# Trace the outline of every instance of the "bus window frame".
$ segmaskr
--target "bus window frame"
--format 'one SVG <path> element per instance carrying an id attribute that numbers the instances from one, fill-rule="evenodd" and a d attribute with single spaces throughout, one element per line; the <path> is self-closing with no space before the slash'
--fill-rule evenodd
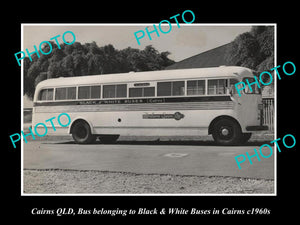
<path id="1" fill-rule="evenodd" d="M 186 79 L 182 79 L 178 80 L 179 79 L 173 80 L 168 80 L 170 79 L 166 80 L 156 81 L 156 86 L 155 97 L 162 97 L 167 98 L 178 97 L 182 97 L 186 96 L 186 81 L 187 81 Z M 171 84 L 171 95 L 158 95 L 158 83 L 167 83 L 165 82 L 170 82 Z M 183 82 L 184 86 L 184 91 L 183 95 L 172 95 L 173 91 L 173 82 Z"/>
<path id="2" fill-rule="evenodd" d="M 207 94 L 207 80 L 206 78 L 202 79 L 196 78 L 198 79 L 187 79 L 186 82 L 186 91 L 185 89 L 186 96 L 206 96 Z M 198 81 L 204 81 L 204 93 L 202 94 L 188 94 L 188 88 L 187 86 L 189 81 L 194 81 L 198 83 Z M 198 88 L 198 85 L 197 86 Z"/>
<path id="3" fill-rule="evenodd" d="M 253 92 L 246 93 L 246 90 L 250 91 L 250 89 L 246 81 L 246 78 L 249 82 L 250 83 L 255 82 L 252 80 L 253 81 L 249 81 L 250 78 L 252 79 L 256 79 L 252 77 L 244 77 L 243 76 L 242 82 L 246 83 L 245 84 L 245 88 L 242 90 L 242 94 L 249 95 L 261 95 L 262 93 L 262 92 L 261 88 L 260 88 L 255 84 L 254 83 L 255 90 L 252 85 L 251 87 L 252 91 Z M 259 81 L 260 85 L 261 86 L 261 84 Z M 258 93 L 255 92 L 258 91 Z"/>
<path id="4" fill-rule="evenodd" d="M 217 77 L 209 78 L 205 78 L 206 82 L 206 94 L 204 95 L 209 96 L 226 96 L 231 95 L 230 92 L 230 79 L 237 79 L 239 81 L 238 77 L 232 76 L 229 76 L 225 77 L 221 77 L 223 78 Z M 211 80 L 219 80 L 221 79 L 226 80 L 226 84 L 225 93 L 223 94 L 209 94 L 208 91 L 208 81 Z"/>
<path id="5" fill-rule="evenodd" d="M 77 85 L 76 98 L 78 100 L 98 100 L 102 99 L 102 85 L 100 84 L 87 84 L 83 85 Z M 99 98 L 79 98 L 79 88 L 82 87 L 92 87 L 93 86 L 100 86 L 100 94 Z M 90 89 L 90 96 L 91 94 L 91 88 Z"/>
<path id="6" fill-rule="evenodd" d="M 55 88 L 53 87 L 45 87 L 41 88 L 39 91 L 38 89 L 37 102 L 48 102 L 55 101 Z M 52 99 L 50 100 L 40 100 L 40 96 L 42 91 L 44 90 L 48 90 L 51 89 L 53 90 L 52 97 Z"/>
<path id="7" fill-rule="evenodd" d="M 230 77 L 226 77 L 224 78 L 207 78 L 207 87 L 206 91 L 208 92 L 206 92 L 208 96 L 215 96 L 228 95 L 229 93 L 229 91 L 228 91 L 230 87 L 229 88 L 229 83 L 231 78 Z M 219 94 L 209 94 L 209 89 L 208 84 L 210 80 L 225 80 L 225 85 L 226 83 L 225 89 L 225 93 Z M 219 88 L 219 84 L 217 87 Z"/>
<path id="8" fill-rule="evenodd" d="M 54 95 L 53 102 L 54 102 L 58 101 L 56 102 L 69 101 L 77 101 L 78 99 L 78 95 L 77 97 L 78 93 L 78 87 L 77 85 L 74 85 L 70 86 L 62 86 L 54 87 Z M 70 87 L 75 87 L 76 89 L 76 94 L 75 99 L 56 99 L 56 89 L 61 88 L 72 88 Z"/>
<path id="9" fill-rule="evenodd" d="M 70 101 L 93 100 L 122 99 L 143 98 L 160 98 L 185 97 L 208 96 L 215 96 L 230 95 L 230 79 L 235 79 L 239 80 L 238 77 L 232 76 L 225 77 L 218 77 L 206 78 L 208 77 L 200 78 L 202 77 L 192 78 L 178 79 L 174 80 L 170 79 L 156 81 L 150 80 L 143 81 L 143 83 L 150 82 L 150 86 L 145 86 L 144 88 L 154 87 L 154 96 L 130 97 L 129 96 L 129 88 L 135 88 L 134 85 L 133 84 L 138 82 L 125 82 L 119 83 L 111 82 L 103 84 L 96 84 L 72 85 L 62 86 L 52 87 L 54 86 L 48 87 L 42 87 L 39 91 L 37 98 L 37 102 L 61 101 Z M 184 91 L 183 95 L 158 96 L 158 83 L 162 82 L 183 82 L 184 86 Z M 104 98 L 104 86 L 108 85 L 126 85 L 126 97 L 118 97 Z M 85 87 L 87 86 L 100 86 L 100 98 L 79 99 L 79 87 Z M 199 94 L 195 95 L 187 95 L 187 85 L 188 81 L 198 81 L 203 79 L 205 82 L 205 93 L 200 95 Z M 224 94 L 208 94 L 208 84 L 209 80 L 222 80 L 226 80 L 226 90 Z M 69 88 L 74 86 L 76 89 L 76 99 L 65 99 L 59 100 L 55 99 L 56 97 L 56 88 Z M 39 96 L 41 91 L 47 89 L 53 89 L 53 100 L 39 100 Z M 136 87 L 137 89 L 141 87 Z M 173 88 L 173 85 L 170 86 Z M 244 92 L 243 90 L 243 94 L 245 94 Z M 116 96 L 116 89 L 115 94 Z"/>
<path id="10" fill-rule="evenodd" d="M 129 99 L 136 98 L 155 98 L 157 97 L 156 88 L 157 90 L 156 86 L 148 86 L 142 87 L 143 86 L 139 87 L 128 87 L 128 97 Z M 147 88 L 154 88 L 154 95 L 152 96 L 144 96 L 134 97 L 130 97 L 130 89 L 138 89 L 141 88 L 143 89 L 142 93 L 144 94 L 144 89 Z"/>
<path id="11" fill-rule="evenodd" d="M 112 99 L 122 99 L 126 98 L 127 99 L 129 95 L 128 83 L 109 83 L 105 84 L 100 85 L 102 86 L 101 89 L 102 87 L 101 99 L 105 100 L 107 99 L 111 100 Z M 126 85 L 126 95 L 125 97 L 114 97 L 104 98 L 104 86 L 109 86 L 111 85 Z M 115 89 L 115 96 L 117 95 L 117 89 Z"/>

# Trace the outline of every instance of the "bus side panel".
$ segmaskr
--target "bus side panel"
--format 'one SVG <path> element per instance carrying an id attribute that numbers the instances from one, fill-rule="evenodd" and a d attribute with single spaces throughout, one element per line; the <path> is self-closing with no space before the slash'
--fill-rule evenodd
<path id="1" fill-rule="evenodd" d="M 86 112 L 84 112 L 82 106 L 55 106 L 49 107 L 41 106 L 34 109 L 32 128 L 38 123 L 43 123 L 47 126 L 48 134 L 51 135 L 68 135 L 68 127 L 62 128 L 57 121 L 57 117 L 62 113 L 68 113 L 71 119 L 71 124 L 79 117 L 87 121 L 92 125 L 91 130 L 93 134 L 111 134 L 149 136 L 162 135 L 166 136 L 183 135 L 208 135 L 208 127 L 212 120 L 221 115 L 227 115 L 235 118 L 236 117 L 232 109 L 193 110 L 184 110 L 144 111 L 115 111 L 99 112 L 97 106 L 92 107 L 92 106 L 85 107 Z M 50 122 L 44 122 L 53 117 L 55 117 L 52 121 L 56 130 L 54 131 Z M 40 134 L 43 134 L 43 126 L 41 124 L 37 129 Z M 61 124 L 67 124 L 66 117 L 61 117 Z"/>
<path id="2" fill-rule="evenodd" d="M 68 135 L 68 132 L 69 126 L 64 127 L 59 124 L 58 121 L 58 116 L 62 113 L 66 113 L 64 112 L 48 112 L 50 113 L 42 112 L 35 112 L 38 111 L 36 107 L 33 109 L 32 122 L 32 131 L 38 136 L 44 136 L 44 134 L 51 135 L 62 136 Z M 67 125 L 69 122 L 68 116 L 62 115 L 60 118 L 60 123 L 63 125 Z M 72 122 L 72 113 L 68 113 Z M 38 134 L 35 133 L 37 132 Z"/>
<path id="3" fill-rule="evenodd" d="M 106 112 L 96 113 L 86 116 L 93 124 L 94 128 L 99 128 L 114 127 L 143 128 L 143 127 L 158 128 L 207 128 L 212 120 L 217 117 L 221 115 L 235 116 L 232 110 L 224 110 L 220 111 L 212 110 L 183 110 L 179 111 L 166 111 L 144 112 L 140 111 L 132 112 Z"/>

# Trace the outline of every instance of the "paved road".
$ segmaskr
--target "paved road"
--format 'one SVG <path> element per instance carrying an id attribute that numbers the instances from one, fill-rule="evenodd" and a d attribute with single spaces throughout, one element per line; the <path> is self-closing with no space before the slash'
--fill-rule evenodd
<path id="1" fill-rule="evenodd" d="M 185 144 L 174 142 L 160 144 L 159 142 L 122 142 L 112 145 L 104 145 L 99 143 L 88 145 L 78 145 L 73 142 L 67 142 L 59 141 L 55 142 L 32 141 L 24 144 L 24 169 L 62 169 L 110 171 L 155 174 L 193 175 L 204 176 L 226 176 L 274 179 L 274 154 L 269 158 L 261 158 L 260 162 L 255 158 L 252 159 L 253 163 L 251 166 L 248 160 L 241 165 L 242 169 L 239 170 L 235 161 L 234 157 L 240 154 L 253 153 L 253 147 L 258 149 L 262 142 L 256 145 L 246 146 L 229 146 L 231 147 L 215 146 L 210 142 L 197 142 Z M 264 154 L 269 155 L 269 152 Z"/>

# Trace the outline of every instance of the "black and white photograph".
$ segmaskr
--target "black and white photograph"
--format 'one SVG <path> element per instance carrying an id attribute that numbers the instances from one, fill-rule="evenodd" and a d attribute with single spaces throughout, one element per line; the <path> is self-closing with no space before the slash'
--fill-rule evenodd
<path id="1" fill-rule="evenodd" d="M 124 225 L 129 220 L 160 223 L 164 220 L 168 223 L 214 223 L 216 218 L 220 222 L 274 222 L 282 218 L 295 219 L 300 208 L 296 204 L 298 163 L 297 142 L 297 70 L 297 6 L 288 2 L 277 3 L 247 2 L 197 2 L 198 7 L 182 3 L 128 2 L 87 2 L 28 2 L 5 7 L 3 20 L 2 91 L 4 98 L 2 109 L 7 115 L 2 118 L 7 130 L 2 185 L 5 198 L 3 215 L 11 222 L 67 224 L 71 223 L 102 224 L 119 221 Z"/>
<path id="2" fill-rule="evenodd" d="M 275 67 L 276 24 L 180 24 L 164 22 L 159 24 L 58 24 L 22 24 L 23 51 L 16 55 L 23 69 L 23 130 L 24 134 L 23 155 L 22 191 L 24 195 L 86 194 L 107 195 L 235 195 L 276 195 L 276 154 L 272 145 L 259 148 L 274 140 L 275 114 L 274 77 L 258 75 Z"/>

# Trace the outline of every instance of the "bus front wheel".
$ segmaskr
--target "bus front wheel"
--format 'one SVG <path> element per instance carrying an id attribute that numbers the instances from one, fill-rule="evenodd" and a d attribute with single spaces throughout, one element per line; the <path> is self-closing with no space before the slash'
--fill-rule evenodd
<path id="1" fill-rule="evenodd" d="M 222 119 L 221 119 L 216 122 L 215 123 L 213 127 L 212 134 L 213 138 L 218 144 L 223 145 L 233 145 L 237 144 L 240 139 L 242 134 L 241 129 L 239 125 L 236 121 L 230 119 L 224 118 Z"/>
<path id="2" fill-rule="evenodd" d="M 72 136 L 76 143 L 81 144 L 86 144 L 94 142 L 96 140 L 96 136 L 94 136 L 91 132 L 91 131 L 90 127 L 88 123 L 82 120 L 78 120 L 72 127 Z"/>

